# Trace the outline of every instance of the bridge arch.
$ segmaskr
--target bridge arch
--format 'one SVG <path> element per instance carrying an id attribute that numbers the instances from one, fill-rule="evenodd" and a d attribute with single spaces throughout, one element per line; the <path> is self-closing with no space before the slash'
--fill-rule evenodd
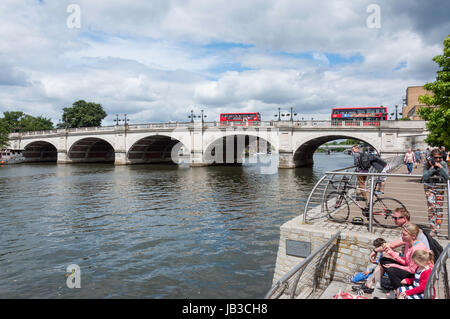
<path id="1" fill-rule="evenodd" d="M 84 137 L 86 138 L 79 139 L 73 142 L 69 148 L 67 154 L 70 161 L 75 162 L 110 162 L 114 163 L 115 157 L 115 152 L 114 148 L 111 143 L 104 139 L 96 137 Z"/>
<path id="2" fill-rule="evenodd" d="M 128 164 L 138 164 L 161 163 L 175 163 L 176 159 L 172 158 L 172 152 L 174 152 L 178 155 L 186 156 L 190 156 L 190 150 L 181 142 L 179 140 L 167 135 L 155 134 L 142 136 L 131 145 L 128 150 L 126 155 Z M 174 149 L 175 146 L 178 149 Z"/>
<path id="3" fill-rule="evenodd" d="M 279 132 L 277 129 L 262 127 L 263 128 L 245 127 L 233 127 L 222 130 L 218 130 L 213 128 L 209 128 L 204 131 L 203 135 L 205 143 L 204 149 L 207 149 L 213 143 L 214 143 L 221 138 L 229 136 L 249 136 L 264 140 L 271 145 L 274 150 L 278 152 L 278 136 Z"/>
<path id="4" fill-rule="evenodd" d="M 23 154 L 26 162 L 55 162 L 56 164 L 57 158 L 57 149 L 55 145 L 47 141 L 42 140 L 38 141 L 34 141 L 24 144 L 23 149 Z"/>
<path id="5" fill-rule="evenodd" d="M 343 139 L 351 139 L 358 140 L 367 144 L 379 153 L 379 149 L 377 141 L 374 141 L 373 138 L 362 136 L 334 134 L 323 134 L 325 135 L 318 136 L 305 141 L 301 141 L 295 148 L 293 154 L 293 160 L 296 167 L 312 165 L 313 163 L 313 155 L 316 150 L 323 144 L 334 140 Z"/>
<path id="6" fill-rule="evenodd" d="M 248 132 L 242 131 L 233 132 L 229 132 L 226 134 L 211 140 L 206 146 L 203 153 L 203 161 L 208 164 L 238 164 L 243 163 L 243 159 L 246 149 L 251 153 L 266 153 L 276 148 L 268 141 L 269 139 L 263 138 L 255 134 L 245 134 Z"/>

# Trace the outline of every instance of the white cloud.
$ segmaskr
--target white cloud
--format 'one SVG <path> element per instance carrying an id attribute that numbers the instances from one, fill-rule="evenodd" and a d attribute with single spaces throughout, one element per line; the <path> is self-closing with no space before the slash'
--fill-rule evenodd
<path id="1" fill-rule="evenodd" d="M 66 7 L 74 1 L 27 1 L 1 0 L 0 5 L 0 59 L 0 111 L 19 110 L 52 118 L 56 124 L 64 108 L 80 98 L 101 103 L 109 115 L 105 124 L 111 124 L 115 113 L 128 113 L 133 121 L 146 122 L 150 121 L 187 120 L 188 110 L 204 108 L 210 120 L 217 119 L 220 112 L 244 110 L 262 112 L 264 119 L 271 119 L 279 106 L 286 109 L 292 106 L 302 113 L 328 118 L 332 106 L 400 104 L 407 86 L 423 84 L 434 79 L 436 70 L 432 57 L 442 52 L 442 42 L 448 21 L 441 13 L 449 5 L 434 3 L 434 11 L 418 0 L 403 6 L 386 0 L 378 1 L 381 9 L 381 29 L 371 29 L 366 26 L 367 7 L 373 1 L 298 1 L 290 0 L 220 1 L 182 0 L 137 1 L 78 0 L 81 10 L 81 29 L 68 29 Z M 418 9 L 423 11 L 429 21 L 426 25 L 417 21 Z"/>

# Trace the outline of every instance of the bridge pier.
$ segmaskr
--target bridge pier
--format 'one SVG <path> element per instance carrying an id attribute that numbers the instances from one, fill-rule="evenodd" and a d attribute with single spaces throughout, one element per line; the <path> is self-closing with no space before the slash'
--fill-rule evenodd
<path id="1" fill-rule="evenodd" d="M 312 152 L 310 155 L 309 153 L 305 154 L 295 154 L 295 155 L 290 152 L 279 152 L 279 163 L 278 167 L 284 169 L 290 169 L 300 167 L 308 166 L 312 166 L 314 162 L 313 159 Z"/>
<path id="2" fill-rule="evenodd" d="M 192 151 L 191 154 L 190 163 L 190 167 L 202 167 L 210 165 L 204 161 L 204 156 L 202 151 Z"/>
<path id="3" fill-rule="evenodd" d="M 291 169 L 296 167 L 296 165 L 294 161 L 294 155 L 291 153 L 293 152 L 279 152 L 279 161 L 278 168 L 287 169 Z"/>
<path id="4" fill-rule="evenodd" d="M 115 156 L 114 165 L 126 165 L 131 164 L 130 160 L 127 157 L 127 156 L 126 152 L 115 151 Z"/>
<path id="5" fill-rule="evenodd" d="M 57 153 L 57 164 L 68 164 L 73 162 L 69 157 L 67 153 L 67 151 L 63 150 L 58 150 Z"/>

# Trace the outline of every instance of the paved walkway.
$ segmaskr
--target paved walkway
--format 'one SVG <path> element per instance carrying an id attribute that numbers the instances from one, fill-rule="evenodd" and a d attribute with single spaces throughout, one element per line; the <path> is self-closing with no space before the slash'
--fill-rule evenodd
<path id="1" fill-rule="evenodd" d="M 427 228 L 429 227 L 427 203 L 426 201 L 423 183 L 419 177 L 410 176 L 412 177 L 388 177 L 386 183 L 384 194 L 378 196 L 381 198 L 387 198 L 387 197 L 399 200 L 408 210 L 411 215 L 411 222 Z M 443 205 L 443 221 L 441 226 L 439 239 L 448 239 L 448 224 L 447 201 L 445 197 Z M 352 203 L 350 206 L 350 216 L 348 221 L 351 221 L 355 217 L 362 217 L 365 221 L 366 228 L 368 225 L 368 221 L 363 215 L 361 209 Z M 395 227 L 395 225 L 392 218 L 385 219 L 381 216 L 376 217 L 376 219 L 384 225 Z M 407 170 L 405 165 L 401 165 L 394 173 L 399 174 L 407 174 Z M 413 170 L 412 174 L 422 176 L 423 166 L 419 166 Z M 392 201 L 383 201 L 392 209 L 401 206 L 397 203 Z M 361 206 L 365 206 L 365 202 L 363 200 L 358 202 Z M 380 228 L 375 222 L 374 224 L 374 229 Z M 374 203 L 378 197 L 374 196 Z"/>

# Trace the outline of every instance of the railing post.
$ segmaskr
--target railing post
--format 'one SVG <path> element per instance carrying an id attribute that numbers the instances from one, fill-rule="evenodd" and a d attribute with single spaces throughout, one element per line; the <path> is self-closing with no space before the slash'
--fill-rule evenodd
<path id="1" fill-rule="evenodd" d="M 370 186 L 370 190 L 369 207 L 369 232 L 372 233 L 373 231 L 373 201 L 374 183 L 374 177 L 376 176 L 371 176 Z"/>
<path id="2" fill-rule="evenodd" d="M 444 291 L 444 299 L 449 298 L 448 277 L 447 269 L 446 265 L 449 255 L 450 247 L 449 243 L 443 250 L 441 254 L 435 264 L 431 272 L 424 291 L 424 299 L 434 299 L 439 297 L 439 284 L 436 284 L 436 282 L 440 277 L 440 272 L 443 271 Z"/>
<path id="3" fill-rule="evenodd" d="M 323 180 L 323 179 L 327 177 L 328 174 L 326 172 L 321 178 L 315 185 L 311 191 L 309 195 L 305 206 L 303 218 L 303 222 L 305 225 L 306 221 L 306 217 L 309 204 L 309 203 L 311 199 L 313 194 L 318 186 Z"/>

